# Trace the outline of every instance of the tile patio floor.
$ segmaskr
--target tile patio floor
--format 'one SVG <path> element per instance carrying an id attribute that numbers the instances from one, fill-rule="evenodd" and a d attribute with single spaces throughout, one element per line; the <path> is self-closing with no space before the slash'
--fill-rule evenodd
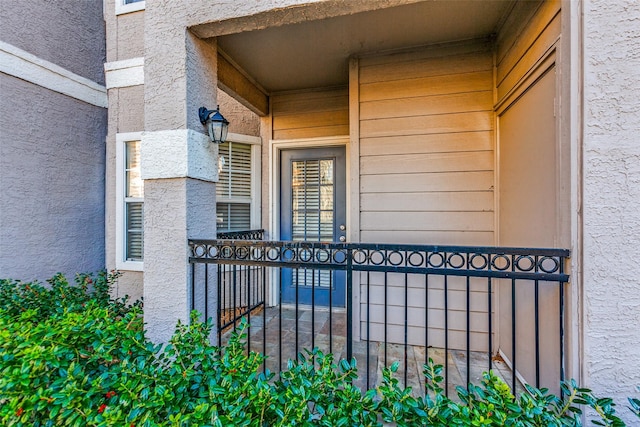
<path id="1" fill-rule="evenodd" d="M 252 313 L 250 319 L 250 337 L 248 341 L 251 350 L 267 354 L 267 368 L 273 372 L 278 371 L 278 360 L 282 369 L 286 369 L 288 359 L 294 358 L 299 351 L 316 347 L 326 353 L 332 351 L 336 360 L 346 357 L 346 316 L 344 310 L 334 310 L 330 315 L 329 311 L 317 309 L 313 312 L 300 306 L 296 314 L 295 307 L 272 307 Z M 422 373 L 425 360 L 425 346 L 407 346 L 407 386 L 411 386 L 414 393 L 419 395 L 424 393 L 424 377 Z M 449 371 L 448 376 L 448 396 L 456 397 L 455 386 L 466 385 L 467 371 L 466 350 L 449 350 L 447 355 Z M 369 388 L 375 387 L 382 379 L 382 368 L 385 364 L 385 347 L 383 343 L 371 342 L 369 346 Z M 470 352 L 470 382 L 479 385 L 483 374 L 488 368 L 488 353 Z M 355 384 L 362 388 L 366 388 L 366 341 L 353 342 L 353 355 L 357 361 L 359 377 Z M 388 344 L 386 350 L 387 354 L 386 366 L 398 360 L 401 364 L 395 376 L 404 385 L 404 345 Z M 503 361 L 494 359 L 493 364 L 493 371 L 503 378 L 507 384 L 511 384 L 511 370 Z M 428 347 L 428 355 L 436 364 L 445 365 L 445 349 Z M 230 334 L 227 330 L 223 336 L 223 344 Z M 518 393 L 524 390 L 518 381 Z M 263 340 L 265 336 L 267 345 L 263 347 Z M 262 330 L 266 320 L 266 331 Z"/>

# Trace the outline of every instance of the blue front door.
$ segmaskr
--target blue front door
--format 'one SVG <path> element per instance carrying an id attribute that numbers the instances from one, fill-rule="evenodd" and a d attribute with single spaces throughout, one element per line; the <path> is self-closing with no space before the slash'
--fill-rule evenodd
<path id="1" fill-rule="evenodd" d="M 286 241 L 333 242 L 345 241 L 346 235 L 346 159 L 344 146 L 321 148 L 284 150 L 281 153 L 281 186 L 280 190 L 281 202 L 280 227 L 281 239 Z M 345 307 L 345 275 L 344 271 L 289 269 L 283 269 L 281 288 L 283 302 L 341 307 Z"/>

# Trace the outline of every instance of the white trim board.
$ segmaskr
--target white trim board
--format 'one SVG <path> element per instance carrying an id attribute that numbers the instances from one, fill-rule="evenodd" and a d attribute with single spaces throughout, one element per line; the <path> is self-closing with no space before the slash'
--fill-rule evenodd
<path id="1" fill-rule="evenodd" d="M 106 87 L 84 77 L 78 75 L 55 64 L 45 60 L 7 43 L 0 41 L 0 72 L 4 73 L 93 105 L 104 108 L 108 107 Z"/>
<path id="2" fill-rule="evenodd" d="M 227 137 L 227 141 L 249 144 L 254 144 L 261 145 L 261 138 L 259 137 L 248 135 L 233 133 L 228 132 Z"/>
<path id="3" fill-rule="evenodd" d="M 130 59 L 110 62 L 104 64 L 106 87 L 107 89 L 134 86 L 144 84 L 144 57 L 139 57 Z"/>

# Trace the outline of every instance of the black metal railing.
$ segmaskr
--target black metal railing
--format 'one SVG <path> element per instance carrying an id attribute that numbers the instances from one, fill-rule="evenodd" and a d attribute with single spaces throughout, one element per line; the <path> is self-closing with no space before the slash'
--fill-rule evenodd
<path id="1" fill-rule="evenodd" d="M 218 344 L 221 344 L 222 333 L 231 326 L 235 326 L 242 317 L 249 316 L 256 309 L 264 306 L 264 283 L 262 272 L 258 267 L 246 268 L 235 266 L 220 265 L 216 268 L 210 269 L 208 264 L 204 264 L 200 270 L 196 269 L 196 263 L 192 263 L 192 289 L 191 310 L 197 309 L 202 312 L 204 318 L 208 319 L 212 311 L 216 313 Z M 253 230 L 231 231 L 217 232 L 217 239 L 249 240 L 255 241 L 264 239 L 264 229 L 255 229 Z M 215 283 L 214 291 L 217 298 L 210 298 L 210 283 Z M 196 282 L 200 285 L 196 288 Z"/>
<path id="2" fill-rule="evenodd" d="M 303 348 L 318 348 L 348 359 L 356 358 L 365 371 L 360 383 L 368 388 L 379 378 L 379 368 L 397 360 L 401 362 L 400 372 L 406 386 L 420 376 L 422 362 L 439 357 L 444 369 L 446 392 L 452 385 L 463 385 L 478 379 L 478 371 L 501 370 L 515 391 L 520 381 L 556 389 L 565 374 L 565 287 L 570 277 L 564 272 L 569 250 L 557 249 L 294 242 L 242 240 L 190 240 L 194 301 L 208 273 L 196 274 L 196 265 L 206 270 L 209 264 L 217 264 L 217 307 L 226 307 L 225 292 L 232 292 L 234 304 L 245 307 L 230 320 L 218 316 L 218 339 L 221 344 L 225 328 L 236 325 L 240 315 L 248 315 L 251 328 L 248 333 L 249 347 L 269 356 L 264 367 L 277 372 L 289 358 L 295 358 Z M 204 294 L 204 308 L 209 306 L 207 290 Z"/>

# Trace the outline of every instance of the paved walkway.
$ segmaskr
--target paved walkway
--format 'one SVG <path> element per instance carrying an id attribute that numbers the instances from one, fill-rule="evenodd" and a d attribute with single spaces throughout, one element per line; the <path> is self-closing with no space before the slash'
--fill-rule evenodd
<path id="1" fill-rule="evenodd" d="M 252 351 L 260 352 L 268 355 L 267 368 L 274 372 L 287 367 L 287 361 L 295 357 L 298 352 L 316 347 L 325 353 L 332 352 L 336 361 L 346 356 L 346 316 L 344 310 L 331 312 L 317 309 L 313 312 L 309 309 L 285 308 L 272 307 L 253 313 L 250 318 L 250 336 L 248 342 Z M 369 355 L 368 384 L 370 388 L 379 384 L 382 378 L 382 368 L 396 361 L 401 362 L 395 377 L 404 385 L 405 381 L 404 345 L 388 344 L 370 342 L 369 347 Z M 424 346 L 409 346 L 407 348 L 407 360 L 406 385 L 412 387 L 414 393 L 420 395 L 424 393 L 424 383 L 423 366 L 426 360 Z M 448 366 L 448 393 L 450 397 L 456 396 L 455 387 L 459 385 L 466 386 L 467 374 L 467 352 L 458 350 L 449 350 L 447 354 Z M 488 353 L 471 352 L 469 360 L 470 373 L 469 380 L 479 386 L 483 374 L 489 368 Z M 353 342 L 353 355 L 357 361 L 359 376 L 356 384 L 363 389 L 367 387 L 367 342 Z M 503 361 L 493 358 L 493 371 L 503 378 L 507 384 L 511 385 L 511 371 Z M 437 364 L 445 366 L 445 349 L 428 347 L 428 356 Z M 223 337 L 223 343 L 228 337 L 228 330 Z M 267 327 L 265 332 L 262 325 L 266 322 Z M 266 335 L 266 348 L 262 343 Z M 518 382 L 518 392 L 523 391 Z"/>

